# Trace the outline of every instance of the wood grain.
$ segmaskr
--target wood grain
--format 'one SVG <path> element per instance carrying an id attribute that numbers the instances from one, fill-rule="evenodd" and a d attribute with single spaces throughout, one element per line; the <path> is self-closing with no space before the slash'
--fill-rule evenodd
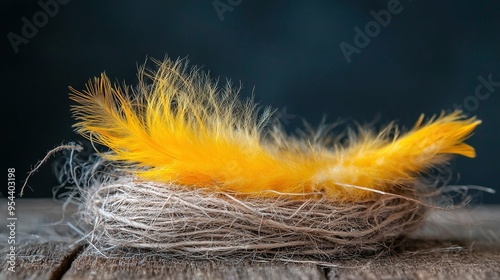
<path id="1" fill-rule="evenodd" d="M 412 240 L 407 244 L 412 247 L 409 252 L 401 253 L 389 256 L 367 260 L 351 260 L 340 263 L 338 267 L 328 273 L 329 279 L 349 280 L 354 279 L 452 279 L 500 279 L 500 249 L 496 246 L 474 245 L 466 244 L 459 241 L 444 241 Z"/>
<path id="2" fill-rule="evenodd" d="M 118 258 L 97 258 L 94 256 L 83 255 L 78 258 L 63 279 L 65 280 L 82 279 L 101 279 L 105 280 L 112 279 L 195 279 L 199 280 L 206 279 L 229 279 L 233 280 L 250 279 L 327 279 L 323 270 L 315 265 L 309 264 L 256 263 L 246 263 L 234 264 L 206 261 L 187 262 L 179 260 L 180 261 L 163 260 L 157 257 L 152 257 L 144 259 L 140 256 L 129 256 Z"/>
<path id="3" fill-rule="evenodd" d="M 500 207 L 484 207 L 445 212 L 436 212 L 430 216 L 429 223 L 407 241 L 404 248 L 388 256 L 349 260 L 340 260 L 335 262 L 336 267 L 326 268 L 307 263 L 299 264 L 248 262 L 243 262 L 236 264 L 208 261 L 191 262 L 180 260 L 171 260 L 158 256 L 129 253 L 107 258 L 94 253 L 91 248 L 84 249 L 83 245 L 75 243 L 79 236 L 67 224 L 72 222 L 71 215 L 76 208 L 67 208 L 64 217 L 61 204 L 50 200 L 19 200 L 17 240 L 20 246 L 17 251 L 18 261 L 15 274 L 7 271 L 6 255 L 7 251 L 6 244 L 0 244 L 2 264 L 0 274 L 0 279 L 206 279 L 454 279 L 500 279 Z M 7 231 L 2 227 L 0 234 L 5 241 Z M 1 213 L 0 218 L 5 221 L 7 213 Z M 2 200 L 0 205 L 4 206 L 6 202 Z"/>
<path id="4" fill-rule="evenodd" d="M 40 244 L 29 242 L 20 247 L 17 251 L 17 263 L 14 274 L 13 272 L 7 270 L 7 263 L 3 263 L 2 271 L 0 271 L 0 279 L 31 279 L 35 280 L 42 279 L 59 279 L 66 273 L 77 254 L 81 251 L 82 246 L 74 246 L 74 244 L 65 242 L 48 241 Z M 4 251 L 2 251 L 2 256 L 5 256 Z"/>

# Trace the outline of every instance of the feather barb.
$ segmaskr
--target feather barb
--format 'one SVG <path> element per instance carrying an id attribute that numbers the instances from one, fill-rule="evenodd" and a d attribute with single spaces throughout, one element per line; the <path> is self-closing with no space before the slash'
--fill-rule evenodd
<path id="1" fill-rule="evenodd" d="M 139 69 L 139 85 L 135 89 L 125 86 L 113 85 L 105 74 L 89 82 L 85 90 L 79 91 L 72 88 L 71 99 L 77 103 L 71 109 L 77 121 L 75 128 L 80 134 L 110 148 L 113 152 L 106 157 L 129 165 L 132 172 L 142 179 L 160 182 L 172 182 L 189 187 L 200 187 L 258 196 L 271 196 L 280 193 L 307 194 L 321 192 L 333 200 L 359 200 L 372 194 L 365 188 L 386 192 L 397 186 L 415 181 L 421 173 L 446 162 L 452 154 L 475 157 L 475 149 L 463 142 L 481 122 L 474 118 L 465 118 L 460 111 L 434 118 L 424 124 L 423 114 L 413 129 L 403 135 L 397 135 L 390 139 L 388 129 L 378 135 L 364 130 L 346 146 L 336 145 L 329 147 L 289 137 L 277 127 L 270 124 L 269 120 L 271 113 L 269 109 L 260 110 L 251 99 L 246 102 L 239 101 L 235 90 L 229 85 L 221 89 L 205 74 L 194 68 L 188 69 L 185 60 L 172 61 L 167 59 L 162 62 L 156 60 L 157 70 L 148 72 L 144 67 Z M 279 137 L 269 138 L 267 131 L 278 131 Z M 349 188 L 345 186 L 359 186 L 363 188 Z"/>

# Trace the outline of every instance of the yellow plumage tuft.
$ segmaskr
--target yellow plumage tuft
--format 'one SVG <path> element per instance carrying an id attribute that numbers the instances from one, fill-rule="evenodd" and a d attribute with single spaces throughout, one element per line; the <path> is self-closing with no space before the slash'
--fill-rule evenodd
<path id="1" fill-rule="evenodd" d="M 168 183 L 172 182 L 189 187 L 201 187 L 257 196 L 272 196 L 282 193 L 307 194 L 321 191 L 331 200 L 360 200 L 371 194 L 367 189 L 390 192 L 394 187 L 408 184 L 417 180 L 420 174 L 445 162 L 452 153 L 474 158 L 475 150 L 463 142 L 480 122 L 474 118 L 466 118 L 458 111 L 431 120 L 424 124 L 422 115 L 414 128 L 402 136 L 390 126 L 377 135 L 366 129 L 361 129 L 356 137 L 351 137 L 347 146 L 338 144 L 326 145 L 319 142 L 285 136 L 281 128 L 269 123 L 270 109 L 260 111 L 251 100 L 244 102 L 239 101 L 235 92 L 229 85 L 221 90 L 210 79 L 208 75 L 187 67 L 187 63 L 180 61 L 173 62 L 168 59 L 162 62 L 156 61 L 158 68 L 155 72 L 139 68 L 139 86 L 135 89 L 111 84 L 105 73 L 91 81 L 83 92 L 72 89 L 71 99 L 80 104 L 72 107 L 73 113 L 78 122 L 75 126 L 78 132 L 90 139 L 110 148 L 114 152 L 105 156 L 109 159 L 122 162 L 129 165 L 132 172 L 142 179 Z"/>

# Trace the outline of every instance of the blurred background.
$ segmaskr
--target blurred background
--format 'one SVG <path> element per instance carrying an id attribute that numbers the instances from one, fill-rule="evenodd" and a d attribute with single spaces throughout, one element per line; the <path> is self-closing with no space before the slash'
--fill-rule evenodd
<path id="1" fill-rule="evenodd" d="M 411 127 L 421 114 L 431 115 L 461 107 L 469 116 L 477 115 L 484 122 L 467 142 L 477 149 L 477 159 L 457 158 L 450 164 L 454 171 L 450 184 L 477 185 L 496 189 L 498 194 L 483 194 L 477 201 L 483 203 L 500 203 L 500 177 L 497 172 L 500 153 L 500 1 L 252 1 L 238 0 L 174 1 L 115 1 L 41 0 L 37 1 L 4 1 L 0 2 L 1 53 L 2 117 L 4 132 L 1 148 L 2 169 L 15 168 L 18 189 L 32 166 L 44 157 L 46 152 L 60 144 L 84 139 L 73 132 L 68 85 L 81 90 L 88 80 L 104 71 L 114 80 L 135 84 L 137 66 L 150 57 L 162 59 L 167 53 L 171 58 L 187 57 L 193 65 L 201 66 L 223 82 L 227 79 L 243 84 L 242 97 L 255 95 L 256 102 L 279 109 L 288 131 L 293 132 L 304 118 L 315 127 L 325 115 L 328 123 L 341 119 L 365 123 L 375 121 L 379 127 L 393 120 L 405 127 Z M 31 178 L 25 197 L 50 197 L 57 182 L 52 172 L 52 159 Z"/>

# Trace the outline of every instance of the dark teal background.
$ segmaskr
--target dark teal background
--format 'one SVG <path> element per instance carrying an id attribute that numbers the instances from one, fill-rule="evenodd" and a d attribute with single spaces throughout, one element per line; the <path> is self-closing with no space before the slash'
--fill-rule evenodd
<path id="1" fill-rule="evenodd" d="M 19 186 L 29 169 L 50 149 L 63 142 L 83 140 L 70 128 L 73 123 L 69 110 L 68 85 L 82 90 L 86 81 L 104 71 L 113 79 L 136 84 L 136 68 L 148 56 L 162 59 L 166 53 L 173 58 L 188 57 L 192 65 L 201 66 L 223 82 L 227 79 L 244 84 L 242 96 L 254 95 L 257 101 L 286 112 L 287 130 L 294 131 L 303 118 L 315 126 L 325 114 L 329 123 L 340 118 L 363 123 L 378 120 L 377 125 L 381 126 L 393 120 L 406 127 L 411 127 L 421 113 L 432 115 L 461 104 L 468 115 L 477 115 L 484 122 L 467 142 L 477 148 L 477 159 L 456 158 L 451 165 L 454 171 L 450 184 L 480 185 L 500 190 L 499 162 L 500 154 L 500 87 L 495 87 L 488 97 L 481 100 L 474 98 L 479 76 L 500 82 L 500 1 L 400 1 L 398 14 L 393 14 L 386 27 L 381 27 L 376 36 L 347 62 L 339 46 L 343 42 L 354 46 L 355 26 L 363 30 L 373 18 L 372 13 L 387 9 L 388 1 L 240 1 L 218 1 L 231 6 L 223 15 L 217 12 L 212 1 L 94 1 L 72 0 L 58 9 L 26 44 L 20 44 L 17 55 L 8 38 L 9 32 L 22 36 L 23 16 L 31 21 L 42 8 L 36 1 L 4 1 L 0 2 L 2 113 L 2 170 L 15 166 Z M 51 197 L 51 189 L 56 183 L 49 162 L 31 179 L 26 197 Z M 484 194 L 479 202 L 500 203 L 500 195 Z"/>

